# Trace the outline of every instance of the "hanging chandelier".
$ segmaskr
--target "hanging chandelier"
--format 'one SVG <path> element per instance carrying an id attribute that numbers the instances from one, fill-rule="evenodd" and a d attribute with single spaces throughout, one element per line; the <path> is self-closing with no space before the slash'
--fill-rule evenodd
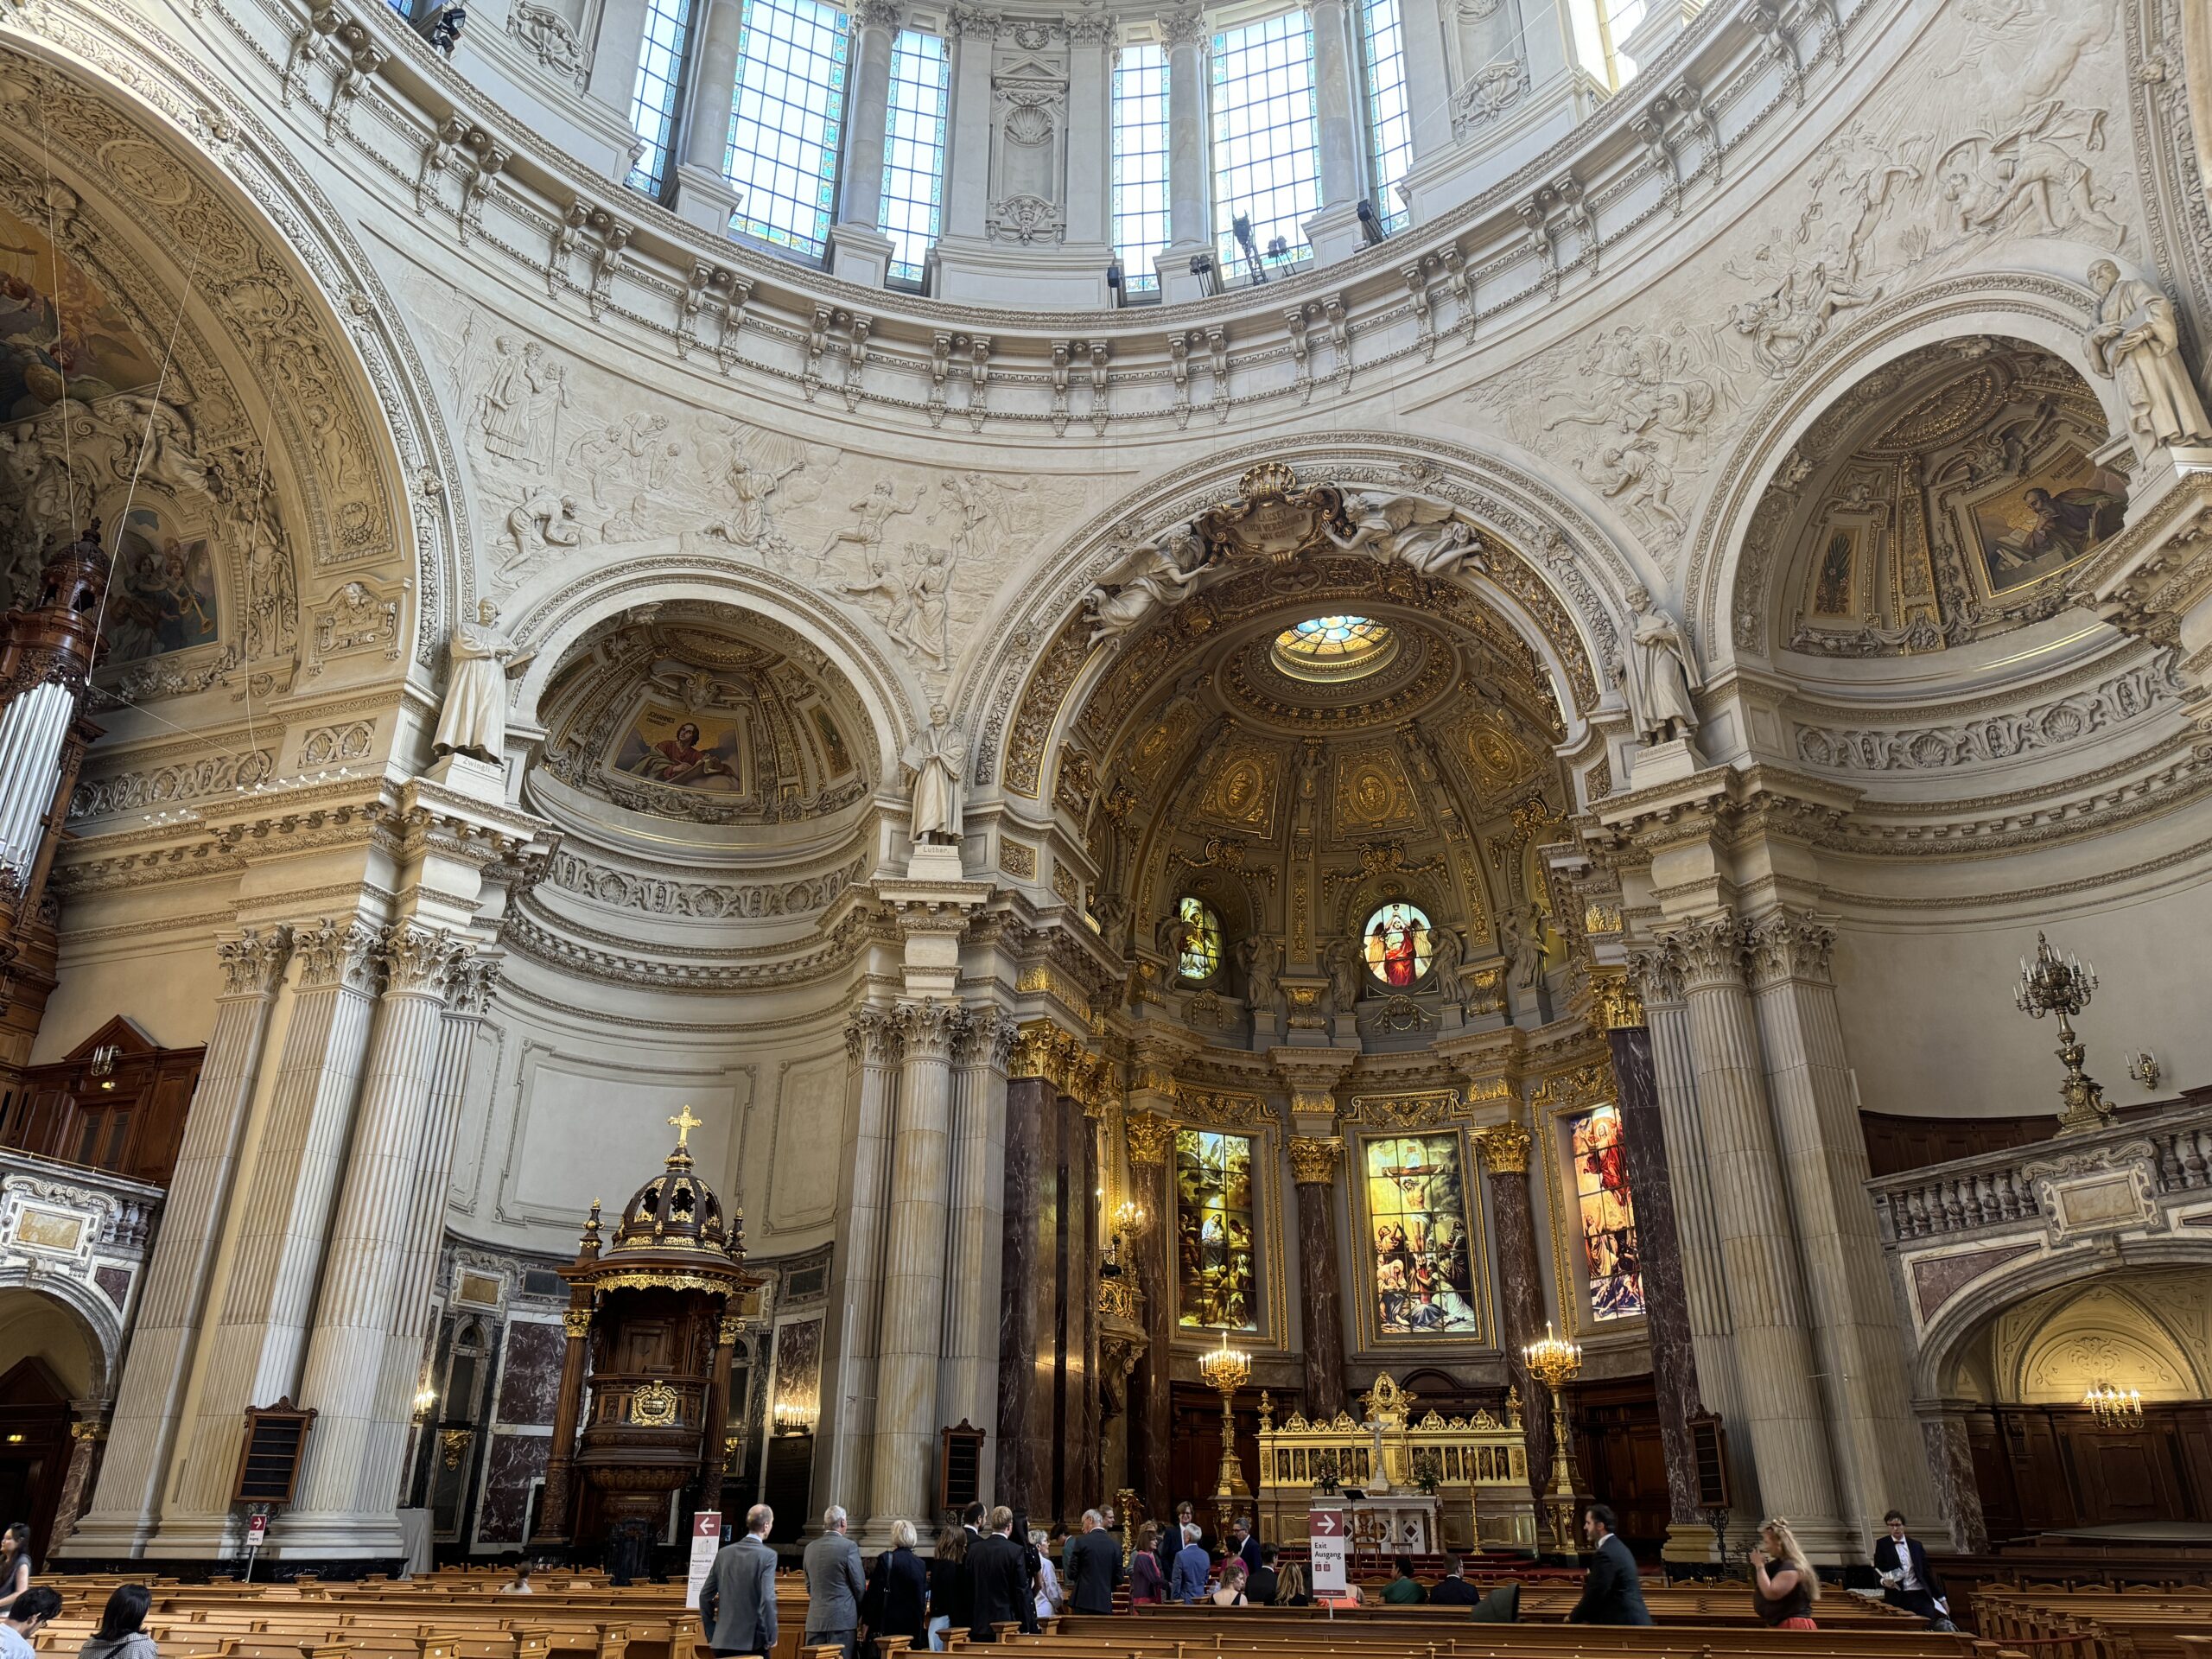
<path id="1" fill-rule="evenodd" d="M 2139 1389 L 2117 1388 L 2107 1381 L 2101 1380 L 2087 1390 L 2082 1403 L 2093 1413 L 2100 1426 L 2114 1428 L 2139 1428 L 2145 1420 Z"/>

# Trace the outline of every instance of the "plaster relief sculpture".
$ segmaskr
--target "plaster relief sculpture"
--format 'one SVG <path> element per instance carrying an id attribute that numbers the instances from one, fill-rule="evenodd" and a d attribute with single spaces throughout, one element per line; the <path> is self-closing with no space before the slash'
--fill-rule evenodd
<path id="1" fill-rule="evenodd" d="M 1633 618 L 1622 670 L 1624 685 L 1639 735 L 1646 744 L 1660 744 L 1694 735 L 1699 721 L 1692 694 L 1701 683 L 1694 652 L 1676 621 L 1655 604 L 1648 589 L 1640 586 L 1631 589 L 1627 599 Z"/>
<path id="2" fill-rule="evenodd" d="M 1274 1016 L 1279 999 L 1281 951 L 1275 941 L 1263 935 L 1255 935 L 1242 941 L 1237 947 L 1237 960 L 1246 976 L 1248 1006 L 1255 1020 Z"/>
<path id="3" fill-rule="evenodd" d="M 1321 951 L 1321 964 L 1329 979 L 1332 1013 L 1340 1015 L 1352 1015 L 1368 972 L 1361 942 L 1350 938 L 1339 938 L 1329 942 Z"/>
<path id="4" fill-rule="evenodd" d="M 925 499 L 919 492 L 911 502 L 899 503 L 893 480 L 880 477 L 873 486 L 868 495 L 850 504 L 848 511 L 855 515 L 856 522 L 832 531 L 814 557 L 826 561 L 842 544 L 857 545 L 876 581 L 861 587 L 846 586 L 842 591 L 857 594 L 869 591 L 883 577 L 877 555 L 890 518 L 912 513 Z"/>
<path id="5" fill-rule="evenodd" d="M 615 506 L 658 492 L 681 450 L 667 436 L 670 423 L 665 416 L 633 411 L 575 442 L 569 454 L 571 467 L 588 474 L 593 505 L 603 511 L 610 508 L 609 494 L 616 495 Z"/>
<path id="6" fill-rule="evenodd" d="M 563 365 L 550 359 L 537 341 L 520 343 L 514 335 L 502 335 L 494 342 L 494 359 L 488 380 L 476 398 L 472 416 L 486 454 L 545 472 L 557 450 L 560 412 L 569 403 Z"/>
<path id="7" fill-rule="evenodd" d="M 2139 453 L 2145 454 L 2166 444 L 2197 445 L 2212 442 L 2212 428 L 2180 352 L 2177 321 L 2171 301 L 2152 284 L 2122 276 L 2114 262 L 2099 259 L 2089 270 L 2088 281 L 2098 300 L 2097 321 L 2087 337 L 2091 364 L 2105 377 L 2116 378 L 2128 405 L 2130 424 Z"/>
<path id="8" fill-rule="evenodd" d="M 448 644 L 449 678 L 433 742 L 434 752 L 441 756 L 459 753 L 496 766 L 502 764 L 507 709 L 507 676 L 531 661 L 534 653 L 518 653 L 515 643 L 495 627 L 500 613 L 491 600 L 480 601 L 477 622 L 456 625 Z"/>
<path id="9" fill-rule="evenodd" d="M 505 524 L 513 551 L 501 558 L 496 573 L 503 582 L 513 582 L 535 565 L 549 550 L 575 548 L 584 541 L 584 530 L 576 521 L 577 505 L 574 498 L 543 486 L 529 489 L 520 505 L 507 515 Z"/>
<path id="10" fill-rule="evenodd" d="M 1433 926 L 1430 931 L 1430 984 L 1440 991 L 1447 1003 L 1457 1005 L 1462 1002 L 1465 993 L 1459 979 L 1465 952 L 1458 929 L 1447 926 Z"/>
<path id="11" fill-rule="evenodd" d="M 1671 469 L 1661 460 L 1652 441 L 1639 437 L 1628 443 L 1604 448 L 1596 456 L 1579 460 L 1576 465 L 1585 479 L 1602 493 L 1637 507 L 1678 537 L 1686 528 L 1682 517 L 1669 499 L 1675 481 Z"/>
<path id="12" fill-rule="evenodd" d="M 2030 235 L 2056 235 L 2081 230 L 2114 249 L 2124 245 L 2127 230 L 2107 213 L 2115 196 L 2095 189 L 2092 168 L 2082 154 L 2103 149 L 2105 111 L 2075 108 L 2056 98 L 2031 109 L 2005 132 L 1974 132 L 1946 149 L 1937 164 L 1941 196 L 1961 237 L 2008 229 Z"/>
<path id="13" fill-rule="evenodd" d="M 1446 505 L 1416 497 L 1357 491 L 1346 495 L 1343 510 L 1353 526 L 1348 536 L 1325 527 L 1324 532 L 1333 544 L 1348 552 L 1366 549 L 1402 562 L 1423 576 L 1443 577 L 1487 569 L 1481 537 Z"/>
<path id="14" fill-rule="evenodd" d="M 916 843 L 957 844 L 963 835 L 963 775 L 968 749 L 965 736 L 943 704 L 931 707 L 930 727 L 910 743 L 903 759 L 912 774 L 910 830 Z"/>
<path id="15" fill-rule="evenodd" d="M 956 560 L 949 550 L 909 542 L 903 546 L 903 569 L 894 575 L 886 557 L 871 554 L 867 581 L 839 584 L 840 591 L 855 597 L 876 596 L 887 601 L 885 630 L 911 657 L 925 659 L 941 671 L 950 666 L 949 593 Z"/>
<path id="16" fill-rule="evenodd" d="M 1211 582 L 1228 573 L 1226 563 L 1210 552 L 1190 523 L 1173 526 L 1154 541 L 1132 548 L 1090 589 L 1087 599 L 1095 620 L 1089 643 L 1093 645 L 1117 639 L 1162 613 L 1179 605 Z"/>
<path id="17" fill-rule="evenodd" d="M 1501 947 L 1507 959 L 1509 975 L 1513 982 L 1525 988 L 1535 988 L 1541 981 L 1544 953 L 1544 922 L 1540 911 L 1532 903 L 1503 912 L 1499 923 Z"/>

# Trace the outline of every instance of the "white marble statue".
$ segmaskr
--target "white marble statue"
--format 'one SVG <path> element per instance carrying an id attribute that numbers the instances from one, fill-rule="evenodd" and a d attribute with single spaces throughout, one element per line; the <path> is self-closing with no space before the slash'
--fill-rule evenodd
<path id="1" fill-rule="evenodd" d="M 967 750 L 966 739 L 943 704 L 931 708 L 930 726 L 910 744 L 903 759 L 913 775 L 910 831 L 915 842 L 957 845 L 963 835 L 963 772 Z"/>
<path id="2" fill-rule="evenodd" d="M 508 675 L 528 663 L 536 653 L 518 653 L 515 643 L 496 627 L 500 613 L 491 599 L 480 601 L 477 622 L 461 622 L 454 627 L 448 644 L 448 682 L 434 739 L 434 752 L 439 755 L 461 754 L 497 766 L 502 764 L 506 721 Z"/>
<path id="3" fill-rule="evenodd" d="M 1087 597 L 1096 620 L 1090 641 L 1092 645 L 1118 639 L 1181 602 L 1229 570 L 1225 563 L 1213 558 L 1192 524 L 1183 522 L 1164 531 L 1156 541 L 1135 546 L 1091 588 Z"/>
<path id="4" fill-rule="evenodd" d="M 1321 964 L 1330 978 L 1334 1013 L 1339 1015 L 1354 1014 L 1367 969 L 1362 941 L 1344 936 L 1332 941 L 1323 949 Z"/>
<path id="5" fill-rule="evenodd" d="M 1501 944 L 1508 961 L 1508 971 L 1513 982 L 1524 988 L 1535 988 L 1541 978 L 1544 951 L 1542 916 L 1532 903 L 1504 912 L 1500 920 Z"/>
<path id="6" fill-rule="evenodd" d="M 1464 1001 L 1464 992 L 1460 983 L 1459 972 L 1464 957 L 1464 949 L 1458 931 L 1449 926 L 1435 926 L 1431 929 L 1430 982 L 1442 993 L 1446 1001 L 1457 1004 Z"/>
<path id="7" fill-rule="evenodd" d="M 2152 284 L 2123 276 L 2112 260 L 2098 260 L 2089 268 L 2088 281 L 2098 299 L 2097 322 L 2087 337 L 2092 365 L 2105 376 L 2116 378 L 2128 405 L 2130 425 L 2145 452 L 2169 444 L 2212 444 L 2212 428 L 2179 348 L 2177 326 L 2171 302 Z"/>
<path id="8" fill-rule="evenodd" d="M 1675 620 L 1656 606 L 1649 591 L 1639 585 L 1630 591 L 1628 601 L 1633 617 L 1623 670 L 1624 687 L 1639 735 L 1647 745 L 1662 743 L 1694 735 L 1699 723 L 1692 693 L 1701 683 L 1694 652 Z"/>
<path id="9" fill-rule="evenodd" d="M 1413 496 L 1356 491 L 1346 495 L 1344 509 L 1354 527 L 1349 537 L 1325 531 L 1330 540 L 1344 552 L 1370 549 L 1386 559 L 1400 560 L 1422 576 L 1446 576 L 1487 568 L 1480 535 L 1446 505 Z"/>

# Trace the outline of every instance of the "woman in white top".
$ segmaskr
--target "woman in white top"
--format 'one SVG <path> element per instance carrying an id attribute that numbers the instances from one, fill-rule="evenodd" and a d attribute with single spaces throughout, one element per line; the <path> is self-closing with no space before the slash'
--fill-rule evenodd
<path id="1" fill-rule="evenodd" d="M 1048 1548 L 1048 1535 L 1041 1529 L 1032 1529 L 1028 1535 L 1031 1545 L 1038 1550 L 1039 1567 L 1035 1580 L 1035 1614 L 1040 1620 L 1055 1615 L 1061 1611 L 1064 1597 Z"/>

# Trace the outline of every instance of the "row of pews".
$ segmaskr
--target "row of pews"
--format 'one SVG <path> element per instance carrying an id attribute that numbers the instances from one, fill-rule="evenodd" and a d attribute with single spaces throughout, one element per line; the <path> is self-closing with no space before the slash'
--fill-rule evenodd
<path id="1" fill-rule="evenodd" d="M 1878 1602 L 1836 1590 L 1816 1605 L 1817 1631 L 1771 1630 L 1758 1624 L 1742 1584 L 1647 1585 L 1655 1627 L 1633 1630 L 1567 1624 L 1578 1586 L 1554 1579 L 1524 1579 L 1519 1624 L 1474 1625 L 1463 1608 L 1371 1605 L 1352 1610 L 1162 1606 L 1112 1617 L 1065 1614 L 1033 1637 L 1002 1626 L 1001 1644 L 1060 1659 L 1291 1659 L 1342 1655 L 1346 1659 L 2212 1659 L 2212 1590 L 2194 1587 L 2087 1588 L 2028 1585 L 1982 1587 L 1973 1599 L 1974 1633 L 1938 1633 Z M 165 1659 L 706 1659 L 697 1615 L 683 1608 L 677 1585 L 614 1586 L 595 1573 L 539 1574 L 529 1596 L 501 1594 L 506 1571 L 448 1569 L 408 1580 L 254 1585 L 154 1582 L 147 1625 Z M 85 1575 L 47 1580 L 64 1593 L 65 1611 L 35 1638 L 40 1651 L 73 1659 L 120 1576 Z M 779 1659 L 830 1659 L 836 1650 L 804 1646 L 807 1596 L 797 1573 L 779 1578 Z M 882 1643 L 883 1659 L 905 1654 L 905 1642 Z"/>

